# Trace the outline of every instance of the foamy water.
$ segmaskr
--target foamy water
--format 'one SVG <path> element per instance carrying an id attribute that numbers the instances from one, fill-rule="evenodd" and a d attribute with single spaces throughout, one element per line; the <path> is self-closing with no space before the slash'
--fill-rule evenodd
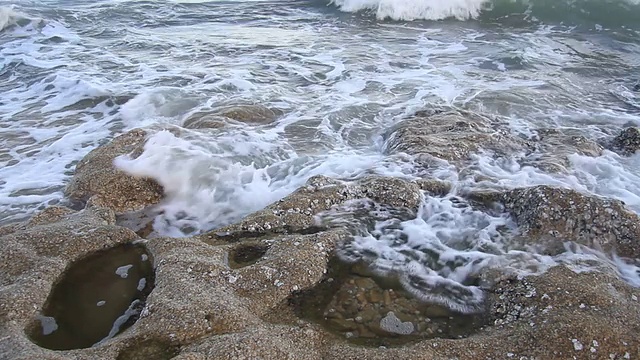
<path id="1" fill-rule="evenodd" d="M 231 2 L 48 1 L 37 5 L 24 1 L 0 5 L 0 224 L 20 220 L 47 206 L 66 202 L 63 193 L 77 162 L 93 148 L 134 127 L 154 128 L 140 158 L 120 157 L 115 164 L 132 175 L 152 177 L 165 187 L 168 197 L 155 209 L 154 235 L 185 236 L 227 225 L 293 192 L 311 176 L 320 175 L 352 179 L 367 173 L 416 179 L 425 175 L 452 181 L 459 192 L 474 189 L 502 189 L 546 183 L 624 200 L 633 211 L 640 211 L 640 154 L 625 158 L 607 151 L 597 158 L 571 154 L 566 174 L 548 173 L 526 163 L 537 154 L 517 154 L 501 159 L 487 153 L 476 154 L 468 167 L 460 170 L 445 162 L 430 170 L 418 167 L 410 156 L 385 156 L 382 134 L 391 126 L 415 111 L 436 106 L 461 108 L 490 114 L 506 121 L 513 135 L 531 139 L 542 128 L 568 128 L 594 140 L 611 139 L 624 125 L 640 123 L 639 93 L 633 91 L 640 68 L 640 48 L 635 20 L 640 18 L 636 0 L 559 2 L 556 9 L 541 1 L 337 0 L 328 5 L 325 1 Z M 444 303 L 461 311 L 473 311 L 481 300 L 481 292 L 464 281 L 487 266 L 499 264 L 524 272 L 577 258 L 596 257 L 634 284 L 635 268 L 610 255 L 574 249 L 553 258 L 537 255 L 533 249 L 514 249 L 504 228 L 516 231 L 507 215 L 486 213 L 453 203 L 456 194 L 443 198 L 426 198 L 418 215 L 397 219 L 398 231 L 382 218 L 373 229 L 362 230 L 352 244 L 352 256 L 378 254 L 369 260 L 380 274 L 394 274 L 417 296 L 436 286 L 451 292 L 428 300 Z M 161 131 L 164 126 L 180 126 L 193 114 L 237 104 L 261 104 L 282 114 L 272 123 L 205 130 Z M 407 261 L 394 241 L 399 235 L 415 247 L 419 261 Z M 461 260 L 456 267 L 443 266 L 423 256 L 424 252 Z M 615 21 L 601 14 L 606 5 Z M 584 11 L 561 13 L 581 6 Z"/>

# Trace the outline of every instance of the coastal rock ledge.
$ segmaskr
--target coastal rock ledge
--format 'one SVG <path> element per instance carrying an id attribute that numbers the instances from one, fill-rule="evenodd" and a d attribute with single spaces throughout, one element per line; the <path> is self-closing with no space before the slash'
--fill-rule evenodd
<path id="1" fill-rule="evenodd" d="M 640 329 L 640 291 L 620 279 L 613 271 L 577 272 L 563 265 L 556 266 L 539 276 L 519 277 L 496 273 L 495 280 L 487 290 L 488 300 L 484 326 L 463 338 L 432 338 L 410 342 L 400 346 L 376 347 L 355 344 L 314 322 L 298 316 L 291 299 L 323 282 L 332 270 L 332 250 L 350 235 L 345 229 L 301 228 L 283 230 L 284 223 L 274 222 L 262 212 L 250 217 L 254 232 L 246 232 L 242 226 L 191 238 L 159 238 L 144 240 L 128 229 L 116 225 L 113 210 L 91 206 L 79 212 L 58 208 L 47 209 L 29 222 L 0 229 L 1 262 L 0 281 L 0 357 L 4 359 L 281 359 L 388 359 L 490 359 L 527 358 L 626 359 L 639 357 L 640 342 L 636 335 Z M 154 263 L 155 285 L 138 315 L 139 319 L 126 330 L 91 347 L 71 350 L 49 350 L 36 345 L 27 334 L 47 303 L 48 293 L 68 271 L 68 265 L 99 251 L 128 243 L 136 243 L 145 247 Z M 310 184 L 275 205 L 312 204 L 330 194 L 352 194 L 344 198 L 366 195 L 344 188 L 341 183 L 327 178 L 314 178 Z M 409 191 L 418 188 L 406 180 L 377 178 L 377 189 L 384 189 L 383 183 L 405 185 L 402 192 L 385 191 L 378 201 L 409 208 L 416 205 Z M 298 220 L 313 217 L 317 210 L 297 212 Z M 275 224 L 266 231 L 264 220 Z M 533 218 L 521 212 L 517 216 L 522 219 Z M 575 228 L 570 228 L 566 235 L 577 233 Z M 386 302 L 385 295 L 378 301 Z"/>
<path id="2" fill-rule="evenodd" d="M 188 238 L 144 238 L 116 222 L 116 215 L 160 202 L 163 190 L 150 180 L 132 178 L 113 169 L 113 159 L 119 155 L 140 152 L 146 135 L 145 130 L 135 130 L 92 152 L 80 163 L 67 195 L 88 202 L 84 209 L 77 211 L 62 207 L 49 207 L 26 222 L 0 227 L 0 359 L 90 360 L 207 359 L 640 359 L 640 289 L 625 281 L 639 274 L 623 273 L 611 262 L 601 266 L 558 264 L 537 275 L 523 276 L 489 265 L 477 279 L 487 300 L 480 312 L 468 318 L 440 306 L 425 305 L 405 295 L 400 288 L 373 276 L 358 264 L 345 264 L 336 257 L 336 249 L 357 234 L 353 221 L 373 227 L 362 211 L 408 218 L 416 216 L 425 197 L 444 197 L 451 189 L 450 184 L 431 179 L 411 180 L 371 175 L 350 182 L 316 175 L 295 192 L 230 226 Z M 637 264 L 640 253 L 640 219 L 620 202 L 547 186 L 537 186 L 501 192 L 465 195 L 485 211 L 505 211 L 519 228 L 514 238 L 548 256 L 557 255 L 567 243 L 614 252 L 626 261 Z M 507 151 L 481 118 L 474 124 L 455 123 L 469 134 L 469 142 L 478 136 L 485 146 L 497 144 L 494 151 Z M 131 304 L 123 314 L 109 310 L 112 302 L 123 301 L 107 295 L 126 293 Z M 420 133 L 414 141 L 438 145 L 431 133 Z M 330 217 L 348 209 L 356 213 L 344 223 Z M 461 160 L 478 149 L 467 146 L 454 156 Z M 408 151 L 394 134 L 392 151 Z M 47 340 L 64 331 L 64 345 Z M 100 262 L 100 269 L 83 272 L 81 267 Z M 449 115 L 440 115 L 442 129 L 456 130 L 445 126 Z M 78 285 L 66 291 L 69 281 Z M 92 329 L 91 339 L 83 328 Z"/>

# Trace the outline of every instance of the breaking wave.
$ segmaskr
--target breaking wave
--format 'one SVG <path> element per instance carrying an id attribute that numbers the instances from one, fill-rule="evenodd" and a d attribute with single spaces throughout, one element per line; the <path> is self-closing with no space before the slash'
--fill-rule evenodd
<path id="1" fill-rule="evenodd" d="M 374 12 L 378 19 L 407 20 L 441 20 L 451 18 L 461 20 L 476 19 L 486 16 L 492 18 L 514 15 L 523 15 L 531 20 L 554 21 L 574 24 L 582 22 L 594 22 L 604 26 L 609 25 L 640 24 L 640 0 L 614 0 L 610 1 L 598 0 L 452 0 L 446 1 L 442 0 L 330 0 L 330 4 L 335 5 L 339 10 L 347 12 L 357 12 L 361 11 Z"/>
<path id="2" fill-rule="evenodd" d="M 11 26 L 16 25 L 18 20 L 22 18 L 22 16 L 11 9 L 7 7 L 0 7 L 0 32 L 7 28 Z"/>

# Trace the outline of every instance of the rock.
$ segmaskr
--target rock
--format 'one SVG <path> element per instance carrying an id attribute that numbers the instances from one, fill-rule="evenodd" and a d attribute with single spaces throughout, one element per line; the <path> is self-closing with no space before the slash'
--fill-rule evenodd
<path id="1" fill-rule="evenodd" d="M 262 105 L 254 104 L 237 104 L 224 106 L 214 110 L 203 111 L 199 111 L 188 116 L 182 123 L 182 127 L 190 129 L 218 129 L 234 123 L 238 124 L 259 125 L 264 125 L 272 123 L 283 114 L 280 110 L 266 107 Z"/>
<path id="2" fill-rule="evenodd" d="M 131 230 L 115 225 L 115 213 L 96 206 L 74 213 L 62 208 L 49 209 L 25 223 L 13 226 L 0 239 L 0 359 L 104 359 L 109 360 L 156 359 L 234 359 L 238 358 L 297 359 L 365 358 L 370 359 L 414 359 L 591 358 L 639 358 L 640 291 L 624 282 L 610 269 L 603 267 L 601 272 L 575 272 L 562 264 L 538 276 L 494 276 L 499 280 L 486 288 L 488 305 L 482 310 L 483 327 L 459 314 L 441 314 L 403 292 L 380 287 L 379 282 L 352 275 L 332 255 L 334 248 L 352 236 L 343 228 L 314 228 L 313 215 L 349 201 L 366 197 L 390 207 L 415 208 L 420 204 L 420 188 L 415 182 L 382 177 L 367 177 L 350 183 L 317 176 L 293 194 L 229 228 L 228 235 L 211 234 L 189 238 L 156 238 L 142 242 L 155 263 L 155 288 L 148 297 L 137 322 L 117 336 L 98 346 L 83 349 L 53 351 L 36 346 L 24 332 L 45 305 L 49 291 L 73 263 L 94 252 L 141 240 Z M 634 249 L 636 216 L 627 211 L 620 202 L 582 195 L 569 190 L 534 186 L 497 195 L 532 240 L 554 230 L 569 240 L 593 244 L 599 239 L 626 256 L 639 257 Z M 305 293 L 326 318 L 354 322 L 344 334 L 326 330 L 318 318 L 299 316 L 296 307 Z M 391 311 L 401 324 L 412 323 L 411 335 L 388 333 L 379 324 Z M 584 230 L 592 223 L 600 230 L 591 233 Z M 229 259 L 235 258 L 240 266 L 230 266 Z M 237 251 L 250 246 L 258 251 Z M 329 317 L 328 304 L 335 310 Z M 441 315 L 430 319 L 425 314 Z"/>
<path id="3" fill-rule="evenodd" d="M 191 115 L 186 119 L 182 122 L 182 127 L 189 129 L 216 129 L 223 128 L 227 123 L 225 118 L 221 116 L 212 114 L 205 112 L 198 112 Z"/>
<path id="4" fill-rule="evenodd" d="M 351 346 L 335 343 L 328 346 L 325 358 L 410 359 L 524 359 L 561 359 L 574 358 L 578 359 L 609 358 L 616 359 L 635 358 L 640 356 L 640 342 L 634 335 L 640 328 L 640 307 L 635 299 L 640 291 L 619 280 L 615 275 L 607 273 L 586 272 L 576 273 L 564 266 L 558 266 L 539 276 L 505 279 L 491 289 L 493 323 L 477 334 L 461 339 L 431 339 L 398 348 L 372 348 Z"/>
<path id="5" fill-rule="evenodd" d="M 418 185 L 420 189 L 426 192 L 431 196 L 443 196 L 447 194 L 451 191 L 452 187 L 451 183 L 435 179 L 430 179 L 422 178 L 424 179 L 419 179 L 415 181 Z"/>
<path id="6" fill-rule="evenodd" d="M 35 216 L 33 220 L 9 234 L 0 237 L 0 319 L 0 337 L 2 341 L 0 355 L 5 351 L 16 355 L 29 348 L 40 349 L 28 340 L 24 332 L 38 316 L 47 299 L 49 291 L 67 269 L 68 265 L 94 252 L 138 239 L 135 233 L 125 228 L 114 226 L 115 218 L 112 213 L 98 212 L 88 209 L 81 212 L 72 214 L 65 210 L 53 209 Z M 53 219 L 59 214 L 59 222 Z M 30 358 L 41 358 L 35 355 L 39 350 Z"/>
<path id="7" fill-rule="evenodd" d="M 242 359 L 284 359 L 295 360 L 299 359 L 312 360 L 320 360 L 325 358 L 322 351 L 325 336 L 324 332 L 313 326 L 291 326 L 267 324 L 251 328 L 243 332 L 208 338 L 187 347 L 182 351 L 188 351 L 203 354 L 209 359 L 231 360 Z"/>
<path id="8" fill-rule="evenodd" d="M 211 243 L 222 240 L 227 241 L 232 241 L 234 237 L 276 232 L 312 232 L 320 230 L 314 216 L 328 210 L 337 205 L 356 199 L 370 199 L 380 204 L 417 210 L 421 200 L 421 193 L 417 183 L 395 178 L 375 176 L 369 176 L 350 183 L 322 176 L 315 176 L 308 180 L 307 184 L 290 195 L 247 217 L 238 223 L 201 235 L 198 239 Z"/>
<path id="9" fill-rule="evenodd" d="M 71 264 L 54 286 L 42 312 L 27 329 L 28 336 L 40 346 L 55 350 L 63 350 L 87 348 L 121 332 L 134 323 L 144 304 L 146 297 L 153 287 L 154 280 L 152 262 L 144 247 L 138 245 L 124 244 L 93 253 Z"/>
<path id="10" fill-rule="evenodd" d="M 626 156 L 633 155 L 640 147 L 640 130 L 636 127 L 628 127 L 612 140 L 610 147 L 613 151 L 619 152 L 621 154 Z"/>
<path id="11" fill-rule="evenodd" d="M 107 208 L 119 213 L 138 210 L 157 203 L 162 199 L 163 189 L 159 184 L 150 179 L 133 177 L 115 168 L 113 162 L 116 157 L 130 153 L 135 158 L 142 153 L 147 134 L 145 130 L 135 129 L 127 133 L 119 136 L 109 143 L 93 150 L 78 163 L 75 170 L 75 174 L 65 191 L 65 195 L 71 199 L 87 202 L 91 197 L 91 201 L 94 205 Z"/>
<path id="12" fill-rule="evenodd" d="M 537 167 L 546 172 L 555 173 L 566 173 L 571 165 L 569 160 L 569 156 L 575 154 L 594 157 L 602 155 L 603 147 L 596 142 L 585 137 L 578 131 L 570 129 L 537 129 L 539 140 L 530 144 L 533 148 L 533 154 L 528 155 L 521 165 L 525 166 L 528 165 Z"/>
<path id="13" fill-rule="evenodd" d="M 595 249 L 602 249 L 607 252 L 616 251 L 623 256 L 633 258 L 640 258 L 640 217 L 626 208 L 622 202 L 615 200 L 581 194 L 573 190 L 544 186 L 536 186 L 508 191 L 499 197 L 517 222 L 524 236 L 530 244 L 545 244 L 558 247 L 564 241 L 573 241 Z"/>
<path id="14" fill-rule="evenodd" d="M 221 108 L 218 112 L 223 116 L 243 123 L 256 124 L 266 124 L 275 121 L 278 117 L 282 115 L 282 111 L 275 109 L 271 109 L 261 105 L 253 104 L 246 104 L 242 105 L 237 105 Z"/>
<path id="15" fill-rule="evenodd" d="M 457 165 L 464 164 L 472 154 L 485 150 L 494 152 L 498 156 L 503 156 L 524 150 L 524 142 L 510 134 L 505 124 L 473 113 L 460 111 L 448 111 L 433 114 L 417 113 L 414 117 L 403 121 L 389 130 L 386 135 L 386 152 L 390 154 L 405 153 L 416 156 L 421 163 L 428 165 L 431 157 L 446 160 Z"/>

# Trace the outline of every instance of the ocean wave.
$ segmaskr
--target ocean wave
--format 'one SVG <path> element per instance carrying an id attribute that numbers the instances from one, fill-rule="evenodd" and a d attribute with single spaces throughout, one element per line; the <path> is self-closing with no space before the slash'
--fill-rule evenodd
<path id="1" fill-rule="evenodd" d="M 417 20 L 440 20 L 452 18 L 460 20 L 477 19 L 486 15 L 491 17 L 507 15 L 520 14 L 536 19 L 552 18 L 556 20 L 574 22 L 581 19 L 593 20 L 605 23 L 623 23 L 640 24 L 640 0 L 516 0 L 438 0 L 330 0 L 330 4 L 334 5 L 340 10 L 346 12 L 354 12 L 367 11 L 374 12 L 378 19 L 386 19 L 412 21 Z"/>
<path id="2" fill-rule="evenodd" d="M 20 15 L 20 14 L 7 7 L 0 7 L 0 31 L 4 31 L 3 30 L 17 24 L 17 21 L 24 17 Z"/>

